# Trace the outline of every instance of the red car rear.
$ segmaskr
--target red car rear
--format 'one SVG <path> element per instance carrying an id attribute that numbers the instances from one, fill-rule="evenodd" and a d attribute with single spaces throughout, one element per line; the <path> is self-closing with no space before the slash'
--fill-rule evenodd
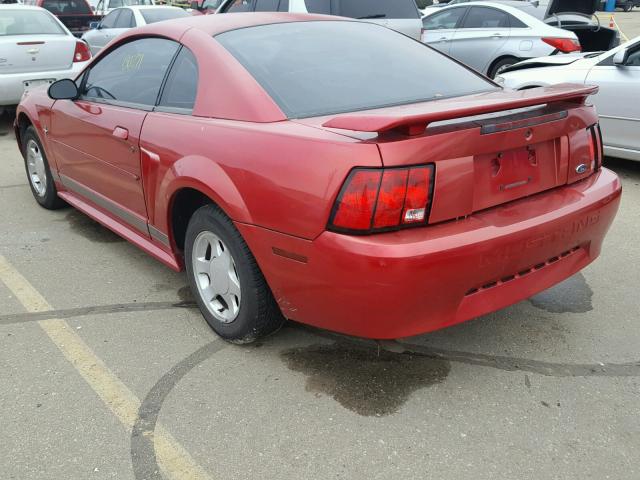
<path id="1" fill-rule="evenodd" d="M 375 338 L 397 338 L 426 332 L 461 322 L 520 301 L 572 275 L 596 258 L 618 207 L 621 188 L 615 173 L 601 167 L 602 145 L 595 109 L 584 101 L 596 88 L 570 85 L 511 92 L 424 45 L 377 25 L 320 16 L 276 14 L 230 14 L 222 16 L 203 16 L 159 24 L 132 31 L 104 50 L 75 82 L 61 80 L 48 91 L 30 92 L 18 109 L 16 131 L 36 200 L 47 208 L 60 207 L 62 198 L 172 267 L 185 269 L 203 315 L 215 331 L 231 341 L 248 341 L 277 329 L 285 318 L 349 334 Z"/>
<path id="2" fill-rule="evenodd" d="M 74 36 L 80 37 L 85 31 L 89 30 L 90 23 L 99 21 L 102 17 L 94 14 L 89 4 L 86 0 L 25 0 L 23 4 L 38 6 L 44 8 L 57 16 L 60 21 L 65 25 Z"/>

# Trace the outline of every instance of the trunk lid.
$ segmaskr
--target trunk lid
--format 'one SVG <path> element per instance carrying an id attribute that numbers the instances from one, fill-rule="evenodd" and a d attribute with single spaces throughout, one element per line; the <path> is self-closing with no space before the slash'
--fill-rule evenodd
<path id="1" fill-rule="evenodd" d="M 546 19 L 554 15 L 558 15 L 576 13 L 590 17 L 594 15 L 600 3 L 600 0 L 550 0 L 547 6 L 545 17 Z"/>
<path id="2" fill-rule="evenodd" d="M 587 96 L 597 92 L 597 87 L 566 85 L 520 91 L 501 91 L 417 104 L 300 121 L 377 144 L 384 167 L 402 167 L 432 163 L 436 166 L 430 223 L 468 216 L 474 212 L 522 198 L 585 178 L 597 168 L 592 152 L 596 149 L 589 144 L 592 133 L 588 128 L 597 123 L 597 115 L 592 107 L 583 105 Z"/>
<path id="3" fill-rule="evenodd" d="M 44 72 L 69 69 L 72 63 L 75 49 L 76 39 L 68 35 L 62 34 L 58 35 L 12 35 L 0 37 L 0 50 L 4 61 L 0 62 L 0 74 L 35 72 Z"/>

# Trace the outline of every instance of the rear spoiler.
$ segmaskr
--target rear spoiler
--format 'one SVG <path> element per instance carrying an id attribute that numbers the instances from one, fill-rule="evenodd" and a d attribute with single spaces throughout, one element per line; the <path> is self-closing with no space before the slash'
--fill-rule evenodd
<path id="1" fill-rule="evenodd" d="M 359 113 L 353 113 L 336 116 L 325 122 L 322 126 L 355 131 L 382 133 L 394 130 L 409 135 L 421 135 L 430 123 L 503 111 L 560 102 L 583 104 L 588 96 L 597 93 L 598 87 L 573 84 L 561 84 L 556 86 L 535 88 L 519 91 L 502 90 L 493 92 L 432 101 Z"/>

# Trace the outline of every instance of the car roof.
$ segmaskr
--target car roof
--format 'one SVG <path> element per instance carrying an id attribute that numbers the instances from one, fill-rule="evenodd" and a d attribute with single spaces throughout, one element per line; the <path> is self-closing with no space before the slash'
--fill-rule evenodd
<path id="1" fill-rule="evenodd" d="M 133 10 L 139 10 L 160 9 L 183 10 L 182 8 L 176 6 L 166 5 L 128 5 L 124 6 L 115 8 L 118 9 L 123 9 L 125 8 Z"/>
<path id="2" fill-rule="evenodd" d="M 172 22 L 159 22 L 136 29 L 136 34 L 157 34 L 169 36 L 175 36 L 192 29 L 199 30 L 212 36 L 225 32 L 249 27 L 272 24 L 314 21 L 356 21 L 352 19 L 327 15 L 323 15 L 296 13 L 270 12 L 252 13 L 231 13 L 207 15 L 200 15 L 170 20 Z"/>
<path id="3" fill-rule="evenodd" d="M 451 8 L 457 8 L 476 6 L 481 6 L 492 7 L 506 12 L 518 18 L 526 23 L 530 19 L 536 20 L 536 26 L 538 23 L 543 23 L 542 21 L 521 8 L 514 6 L 515 2 L 502 2 L 480 1 L 474 1 L 446 6 L 440 9 L 435 9 L 434 13 L 430 12 L 427 16 L 431 16 L 437 12 L 441 12 Z M 517 2 L 521 4 L 526 2 Z"/>
<path id="4" fill-rule="evenodd" d="M 14 3 L 15 4 L 0 4 L 0 9 L 7 10 L 46 10 L 38 6 L 30 5 L 26 5 Z"/>

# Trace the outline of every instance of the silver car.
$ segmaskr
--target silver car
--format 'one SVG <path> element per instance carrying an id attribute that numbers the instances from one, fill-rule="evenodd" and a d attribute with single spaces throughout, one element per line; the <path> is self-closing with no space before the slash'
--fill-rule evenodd
<path id="1" fill-rule="evenodd" d="M 419 40 L 421 36 L 422 25 L 420 19 L 420 14 L 414 0 L 342 0 L 338 2 L 334 0 L 223 0 L 216 13 L 275 11 L 280 11 L 296 13 L 309 13 L 335 15 L 364 20 L 382 25 Z M 205 0 L 204 7 L 210 9 L 212 5 L 216 5 L 218 0 Z"/>
<path id="2" fill-rule="evenodd" d="M 524 89 L 561 83 L 577 83 L 591 85 L 598 85 L 600 89 L 597 95 L 590 97 L 590 101 L 597 107 L 603 136 L 605 154 L 622 158 L 640 161 L 640 103 L 638 99 L 640 91 L 640 36 L 608 52 L 579 54 L 533 59 L 514 65 L 495 79 L 507 88 Z"/>
<path id="3" fill-rule="evenodd" d="M 572 32 L 550 26 L 517 8 L 500 3 L 484 2 L 473 2 L 436 9 L 423 17 L 423 29 L 422 41 L 492 78 L 506 68 L 524 59 L 549 55 L 559 52 L 567 53 L 581 50 L 577 36 Z"/>
<path id="4" fill-rule="evenodd" d="M 156 22 L 185 17 L 189 16 L 189 13 L 182 9 L 177 7 L 163 6 L 147 6 L 138 5 L 118 8 L 113 10 L 109 13 L 92 29 L 83 34 L 82 38 L 89 46 L 94 55 L 98 52 L 113 39 L 129 29 Z"/>
<path id="5" fill-rule="evenodd" d="M 53 15 L 43 8 L 16 4 L 0 4 L 0 111 L 5 106 L 17 105 L 24 92 L 42 85 L 46 85 L 63 78 L 73 78 L 84 68 L 91 56 L 86 44 L 75 38 L 63 24 Z"/>

